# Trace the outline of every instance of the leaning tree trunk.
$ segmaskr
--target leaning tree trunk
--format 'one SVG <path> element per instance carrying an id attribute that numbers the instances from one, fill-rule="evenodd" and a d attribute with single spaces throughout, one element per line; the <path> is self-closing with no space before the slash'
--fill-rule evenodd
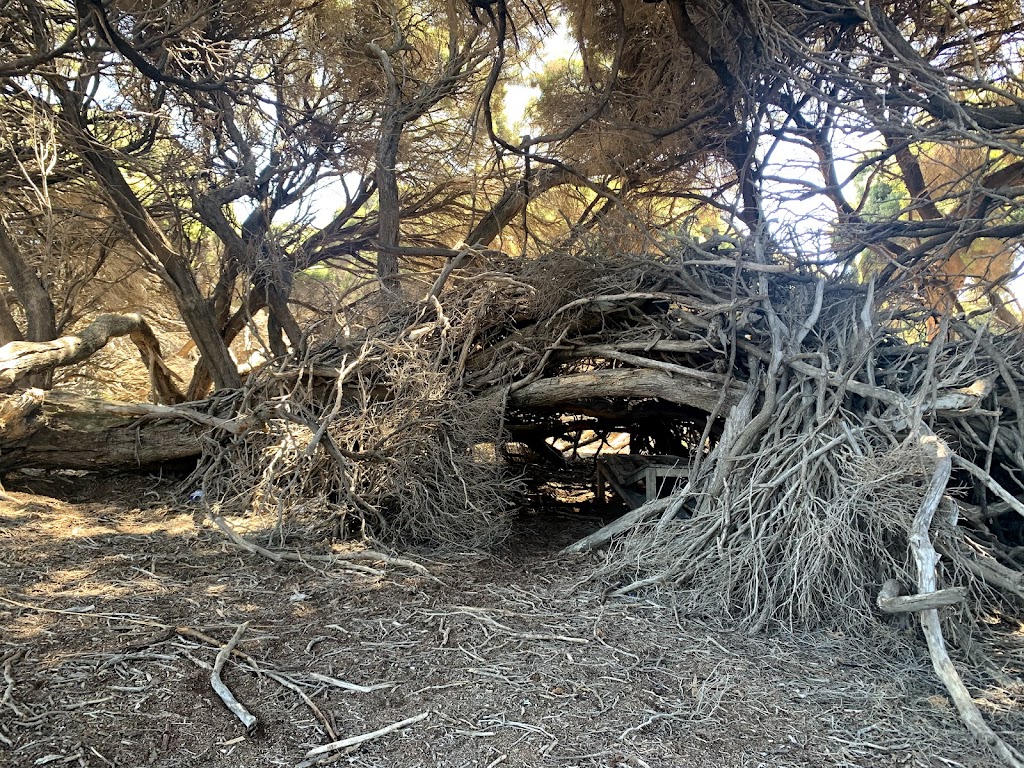
<path id="1" fill-rule="evenodd" d="M 69 91 L 63 83 L 54 78 L 50 82 L 60 99 L 63 110 L 61 124 L 66 130 L 66 137 L 105 191 L 116 214 L 141 251 L 161 265 L 166 280 L 171 288 L 183 320 L 202 355 L 203 362 L 209 369 L 217 388 L 239 388 L 241 379 L 227 346 L 215 325 L 213 312 L 199 288 L 196 278 L 187 261 L 172 245 L 125 178 L 112 151 L 95 140 L 90 133 L 84 117 L 81 97 Z"/>

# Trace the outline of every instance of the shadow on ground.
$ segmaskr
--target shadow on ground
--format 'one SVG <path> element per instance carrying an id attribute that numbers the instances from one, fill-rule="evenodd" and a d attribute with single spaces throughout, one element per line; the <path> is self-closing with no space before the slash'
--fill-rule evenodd
<path id="1" fill-rule="evenodd" d="M 605 602 L 598 588 L 585 582 L 589 561 L 559 558 L 557 548 L 586 532 L 586 522 L 527 515 L 504 549 L 490 556 L 478 553 L 420 558 L 431 576 L 385 566 L 374 573 L 270 561 L 237 549 L 190 508 L 175 506 L 164 483 L 124 479 L 98 487 L 83 479 L 62 486 L 64 500 L 22 491 L 0 507 L 0 663 L 4 681 L 0 699 L 0 764 L 12 766 L 289 766 L 337 763 L 360 766 L 515 766 L 687 768 L 701 766 L 995 766 L 967 737 L 911 637 L 894 632 L 866 639 L 830 634 L 754 638 L 702 624 L 650 601 Z M 248 732 L 211 688 L 211 666 L 239 625 L 248 622 L 236 650 L 224 668 L 223 680 L 259 722 Z M 415 723 L 349 747 L 306 757 L 317 747 L 421 716 Z M 235 520 L 254 541 L 265 543 L 269 522 Z"/>

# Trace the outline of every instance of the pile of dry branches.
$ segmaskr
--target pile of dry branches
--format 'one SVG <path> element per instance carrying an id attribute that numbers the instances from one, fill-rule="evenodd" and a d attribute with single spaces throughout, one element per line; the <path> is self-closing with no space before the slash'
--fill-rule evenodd
<path id="1" fill-rule="evenodd" d="M 703 422 L 685 424 L 691 472 L 685 498 L 639 522 L 606 567 L 623 592 L 654 585 L 684 589 L 693 608 L 722 610 L 753 625 L 849 625 L 871 614 L 878 589 L 890 577 L 913 583 L 907 535 L 934 463 L 920 458 L 919 437 L 936 433 L 953 451 L 954 470 L 943 509 L 963 517 L 948 543 L 949 578 L 967 578 L 1020 600 L 1022 554 L 1003 533 L 1020 519 L 1024 446 L 1020 334 L 989 329 L 984 318 L 941 320 L 873 285 L 834 280 L 767 260 L 754 245 L 721 240 L 645 259 L 568 255 L 515 265 L 515 271 L 454 270 L 445 289 L 392 307 L 356 334 L 322 344 L 304 360 L 262 370 L 250 380 L 241 410 L 263 424 L 212 450 L 201 468 L 209 497 L 229 505 L 282 511 L 298 504 L 339 516 L 350 530 L 411 540 L 481 543 L 500 537 L 520 489 L 500 460 L 501 444 L 524 422 L 547 425 L 546 443 L 566 438 L 567 416 L 614 412 L 625 429 L 638 403 L 690 405 Z"/>
<path id="2" fill-rule="evenodd" d="M 676 449 L 690 464 L 689 482 L 670 497 L 649 503 L 586 543 L 586 548 L 610 545 L 595 574 L 618 596 L 648 589 L 664 591 L 680 606 L 703 615 L 725 615 L 752 628 L 825 626 L 850 630 L 876 622 L 884 614 L 920 614 L 937 668 L 971 729 L 1012 765 L 1020 756 L 986 727 L 946 655 L 943 629 L 960 649 L 988 648 L 986 672 L 1021 697 L 1019 617 L 1024 600 L 1024 550 L 1019 542 L 1024 492 L 1024 347 L 1019 330 L 990 326 L 988 315 L 935 317 L 895 287 L 828 278 L 813 269 L 772 262 L 756 242 L 687 243 L 656 258 L 570 256 L 520 263 L 507 271 L 456 270 L 422 300 L 396 304 L 357 335 L 323 344 L 305 360 L 262 371 L 250 380 L 239 414 L 261 424 L 211 448 L 198 470 L 209 499 L 228 507 L 248 506 L 282 516 L 297 506 L 323 513 L 345 532 L 454 546 L 480 546 L 501 538 L 522 490 L 516 471 L 501 460 L 503 445 L 532 430 L 539 446 L 564 455 L 595 432 L 571 427 L 577 418 L 640 436 L 635 414 L 664 408 L 667 420 L 684 413 Z"/>
<path id="3" fill-rule="evenodd" d="M 691 379 L 721 374 L 720 398 L 709 411 L 701 443 L 689 446 L 690 482 L 668 500 L 649 503 L 630 515 L 631 527 L 611 547 L 597 573 L 617 595 L 660 588 L 690 612 L 731 616 L 755 630 L 774 625 L 855 628 L 877 620 L 878 612 L 919 614 L 937 671 L 969 728 L 1009 765 L 1021 765 L 1021 754 L 988 729 L 948 657 L 942 626 L 961 649 L 987 647 L 985 671 L 1019 701 L 1023 695 L 1019 616 L 1024 602 L 1024 552 L 1020 539 L 1024 466 L 1024 411 L 1021 407 L 1023 342 L 1019 328 L 996 329 L 987 315 L 936 318 L 901 295 L 900 288 L 837 281 L 768 263 L 755 243 L 723 243 L 711 248 L 690 247 L 656 264 L 634 265 L 633 282 L 575 302 L 556 314 L 573 315 L 572 327 L 594 329 L 574 338 L 562 333 L 552 365 L 577 366 L 582 349 L 595 369 L 623 367 L 668 372 L 680 389 Z M 736 403 L 728 403 L 733 386 L 743 392 Z M 587 546 L 605 543 L 599 534 Z M 608 530 L 622 532 L 621 520 Z"/>
<path id="4" fill-rule="evenodd" d="M 1024 338 L 992 306 L 937 313 L 893 276 L 869 280 L 835 277 L 814 263 L 790 263 L 757 240 L 715 239 L 642 256 L 606 255 L 594 247 L 533 260 L 453 263 L 420 296 L 373 293 L 361 300 L 345 330 L 253 371 L 244 387 L 189 406 L 120 406 L 120 416 L 145 418 L 147 426 L 184 418 L 203 442 L 203 455 L 189 483 L 215 515 L 246 510 L 275 518 L 283 542 L 287 522 L 303 510 L 327 536 L 374 538 L 453 549 L 489 546 L 506 535 L 514 511 L 540 476 L 578 482 L 580 466 L 628 435 L 630 453 L 670 454 L 689 467 L 687 480 L 667 497 L 653 499 L 569 549 L 603 551 L 593 576 L 616 597 L 656 591 L 691 613 L 729 618 L 751 629 L 821 627 L 857 632 L 891 616 L 918 615 L 937 672 L 970 730 L 1011 766 L 1024 766 L 1019 752 L 987 727 L 946 650 L 946 638 L 970 666 L 972 683 L 997 685 L 1015 707 L 1024 699 L 1021 620 L 1024 590 Z M 117 427 L 133 458 L 158 454 L 162 446 L 133 422 Z M 30 390 L 21 421 L 0 413 L 6 425 L 43 423 Z M 66 446 L 66 434 L 50 424 L 51 443 Z"/>
<path id="5" fill-rule="evenodd" d="M 495 325 L 506 325 L 528 286 L 509 286 L 505 275 L 480 278 L 448 308 L 434 298 L 393 306 L 381 319 L 378 295 L 366 298 L 363 333 L 323 341 L 303 360 L 288 360 L 263 368 L 249 378 L 237 415 L 253 426 L 221 442 L 211 443 L 189 484 L 202 489 L 204 497 L 216 510 L 248 510 L 276 515 L 280 520 L 298 508 L 332 524 L 331 535 L 379 538 L 451 549 L 487 547 L 506 535 L 520 483 L 495 457 L 504 404 L 502 397 L 479 397 L 465 385 L 467 360 L 476 343 Z"/>

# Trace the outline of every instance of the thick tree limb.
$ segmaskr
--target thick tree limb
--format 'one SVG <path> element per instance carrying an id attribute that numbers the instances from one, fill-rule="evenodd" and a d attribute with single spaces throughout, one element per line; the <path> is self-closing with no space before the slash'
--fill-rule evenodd
<path id="1" fill-rule="evenodd" d="M 196 277 L 187 261 L 174 247 L 154 220 L 126 179 L 112 150 L 93 139 L 86 124 L 81 96 L 70 91 L 54 78 L 51 82 L 62 104 L 62 125 L 66 128 L 67 138 L 107 195 L 115 212 L 140 250 L 162 266 L 183 320 L 202 354 L 204 363 L 208 367 L 218 388 L 238 388 L 241 384 L 241 377 L 225 343 L 215 326 L 213 314 L 196 281 Z"/>
<path id="2" fill-rule="evenodd" d="M 180 402 L 185 398 L 173 382 L 173 374 L 162 360 L 159 343 L 149 325 L 140 314 L 125 315 L 105 314 L 98 317 L 78 333 L 50 341 L 11 342 L 0 348 L 0 386 L 10 386 L 30 375 L 81 362 L 103 348 L 112 338 L 128 335 L 139 350 L 148 371 L 153 392 L 158 402 L 169 403 Z"/>
<path id="3" fill-rule="evenodd" d="M 899 583 L 895 579 L 891 579 L 884 584 L 877 600 L 878 607 L 882 612 L 892 614 L 917 612 L 922 610 L 931 609 L 953 605 L 964 601 L 966 596 L 963 588 L 954 588 L 938 590 L 927 594 L 920 594 L 901 596 Z"/>
<path id="4" fill-rule="evenodd" d="M 670 499 L 657 499 L 641 506 L 617 519 L 593 533 L 573 543 L 561 550 L 559 554 L 578 554 L 594 550 L 611 540 L 614 536 L 629 530 L 657 514 L 662 512 L 672 503 Z"/>
<path id="5" fill-rule="evenodd" d="M 473 228 L 465 240 L 466 244 L 476 247 L 484 247 L 490 245 L 498 236 L 503 229 L 521 214 L 529 202 L 555 187 L 570 183 L 575 177 L 564 169 L 554 168 L 540 172 L 526 184 L 525 180 L 508 187 L 498 200 Z"/>
<path id="6" fill-rule="evenodd" d="M 700 379 L 654 370 L 616 369 L 541 379 L 528 384 L 511 395 L 510 402 L 514 406 L 528 408 L 552 408 L 569 404 L 577 404 L 598 398 L 658 398 L 673 403 L 695 407 L 710 413 L 718 406 L 725 380 L 723 375 L 721 382 L 713 383 L 702 380 L 711 374 L 699 371 Z M 738 403 L 743 390 L 735 385 L 728 385 L 722 407 L 726 409 Z"/>

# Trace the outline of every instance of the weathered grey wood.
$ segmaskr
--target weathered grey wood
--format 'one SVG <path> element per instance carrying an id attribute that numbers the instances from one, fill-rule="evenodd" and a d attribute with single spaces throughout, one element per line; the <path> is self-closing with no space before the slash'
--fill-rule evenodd
<path id="1" fill-rule="evenodd" d="M 132 313 L 123 315 L 107 314 L 100 315 L 82 330 L 50 341 L 14 341 L 0 347 L 0 386 L 10 386 L 30 375 L 81 362 L 100 350 L 114 337 L 128 335 L 136 346 L 149 373 L 152 388 L 159 402 L 179 402 L 184 398 L 173 382 L 172 373 L 162 360 L 159 342 L 149 325 L 141 315 Z"/>
<path id="2" fill-rule="evenodd" d="M 723 413 L 740 401 L 744 389 L 735 385 L 725 387 L 725 377 L 718 383 L 700 381 L 656 370 L 614 369 L 540 379 L 528 384 L 512 394 L 510 400 L 513 405 L 526 408 L 554 408 L 569 403 L 578 405 L 594 398 L 659 398 L 668 402 L 694 407 L 709 412 L 713 411 L 724 393 Z"/>
<path id="3" fill-rule="evenodd" d="M 562 554 L 582 553 L 595 549 L 608 541 L 617 534 L 627 531 L 641 522 L 667 509 L 670 503 L 675 503 L 670 499 L 659 499 L 653 502 L 647 503 L 619 518 L 595 532 L 577 541 L 561 550 Z"/>
<path id="4" fill-rule="evenodd" d="M 885 583 L 877 599 L 878 606 L 881 611 L 889 614 L 910 613 L 957 604 L 965 600 L 966 596 L 963 588 L 951 588 L 939 590 L 930 593 L 900 596 L 898 583 L 894 578 Z"/>
<path id="5" fill-rule="evenodd" d="M 1024 768 L 1024 755 L 1004 740 L 988 725 L 955 667 L 946 649 L 938 611 L 932 607 L 917 612 L 929 648 L 934 670 L 945 686 L 964 723 L 975 738 L 987 747 L 1011 768 Z M 911 526 L 909 544 L 918 569 L 917 587 L 920 594 L 927 595 L 936 592 L 936 566 L 940 558 L 932 545 L 929 529 L 936 510 L 947 487 L 952 467 L 952 456 L 946 444 L 935 435 L 919 436 L 919 444 L 934 457 L 935 467 L 920 507 Z"/>
<path id="6" fill-rule="evenodd" d="M 186 419 L 184 410 L 168 409 L 163 412 L 150 412 L 145 404 L 118 403 L 61 392 L 31 389 L 0 400 L 0 469 L 27 467 L 46 469 L 126 469 L 158 465 L 165 462 L 198 456 L 200 452 L 200 435 L 211 427 Z"/>
<path id="7" fill-rule="evenodd" d="M 689 469 L 682 457 L 637 455 L 633 454 L 611 454 L 597 458 L 596 469 L 599 488 L 606 479 L 631 509 L 636 509 L 644 503 L 652 501 L 658 496 L 660 481 L 669 478 L 684 478 L 689 476 Z M 644 495 L 629 488 L 641 480 L 645 483 Z"/>

